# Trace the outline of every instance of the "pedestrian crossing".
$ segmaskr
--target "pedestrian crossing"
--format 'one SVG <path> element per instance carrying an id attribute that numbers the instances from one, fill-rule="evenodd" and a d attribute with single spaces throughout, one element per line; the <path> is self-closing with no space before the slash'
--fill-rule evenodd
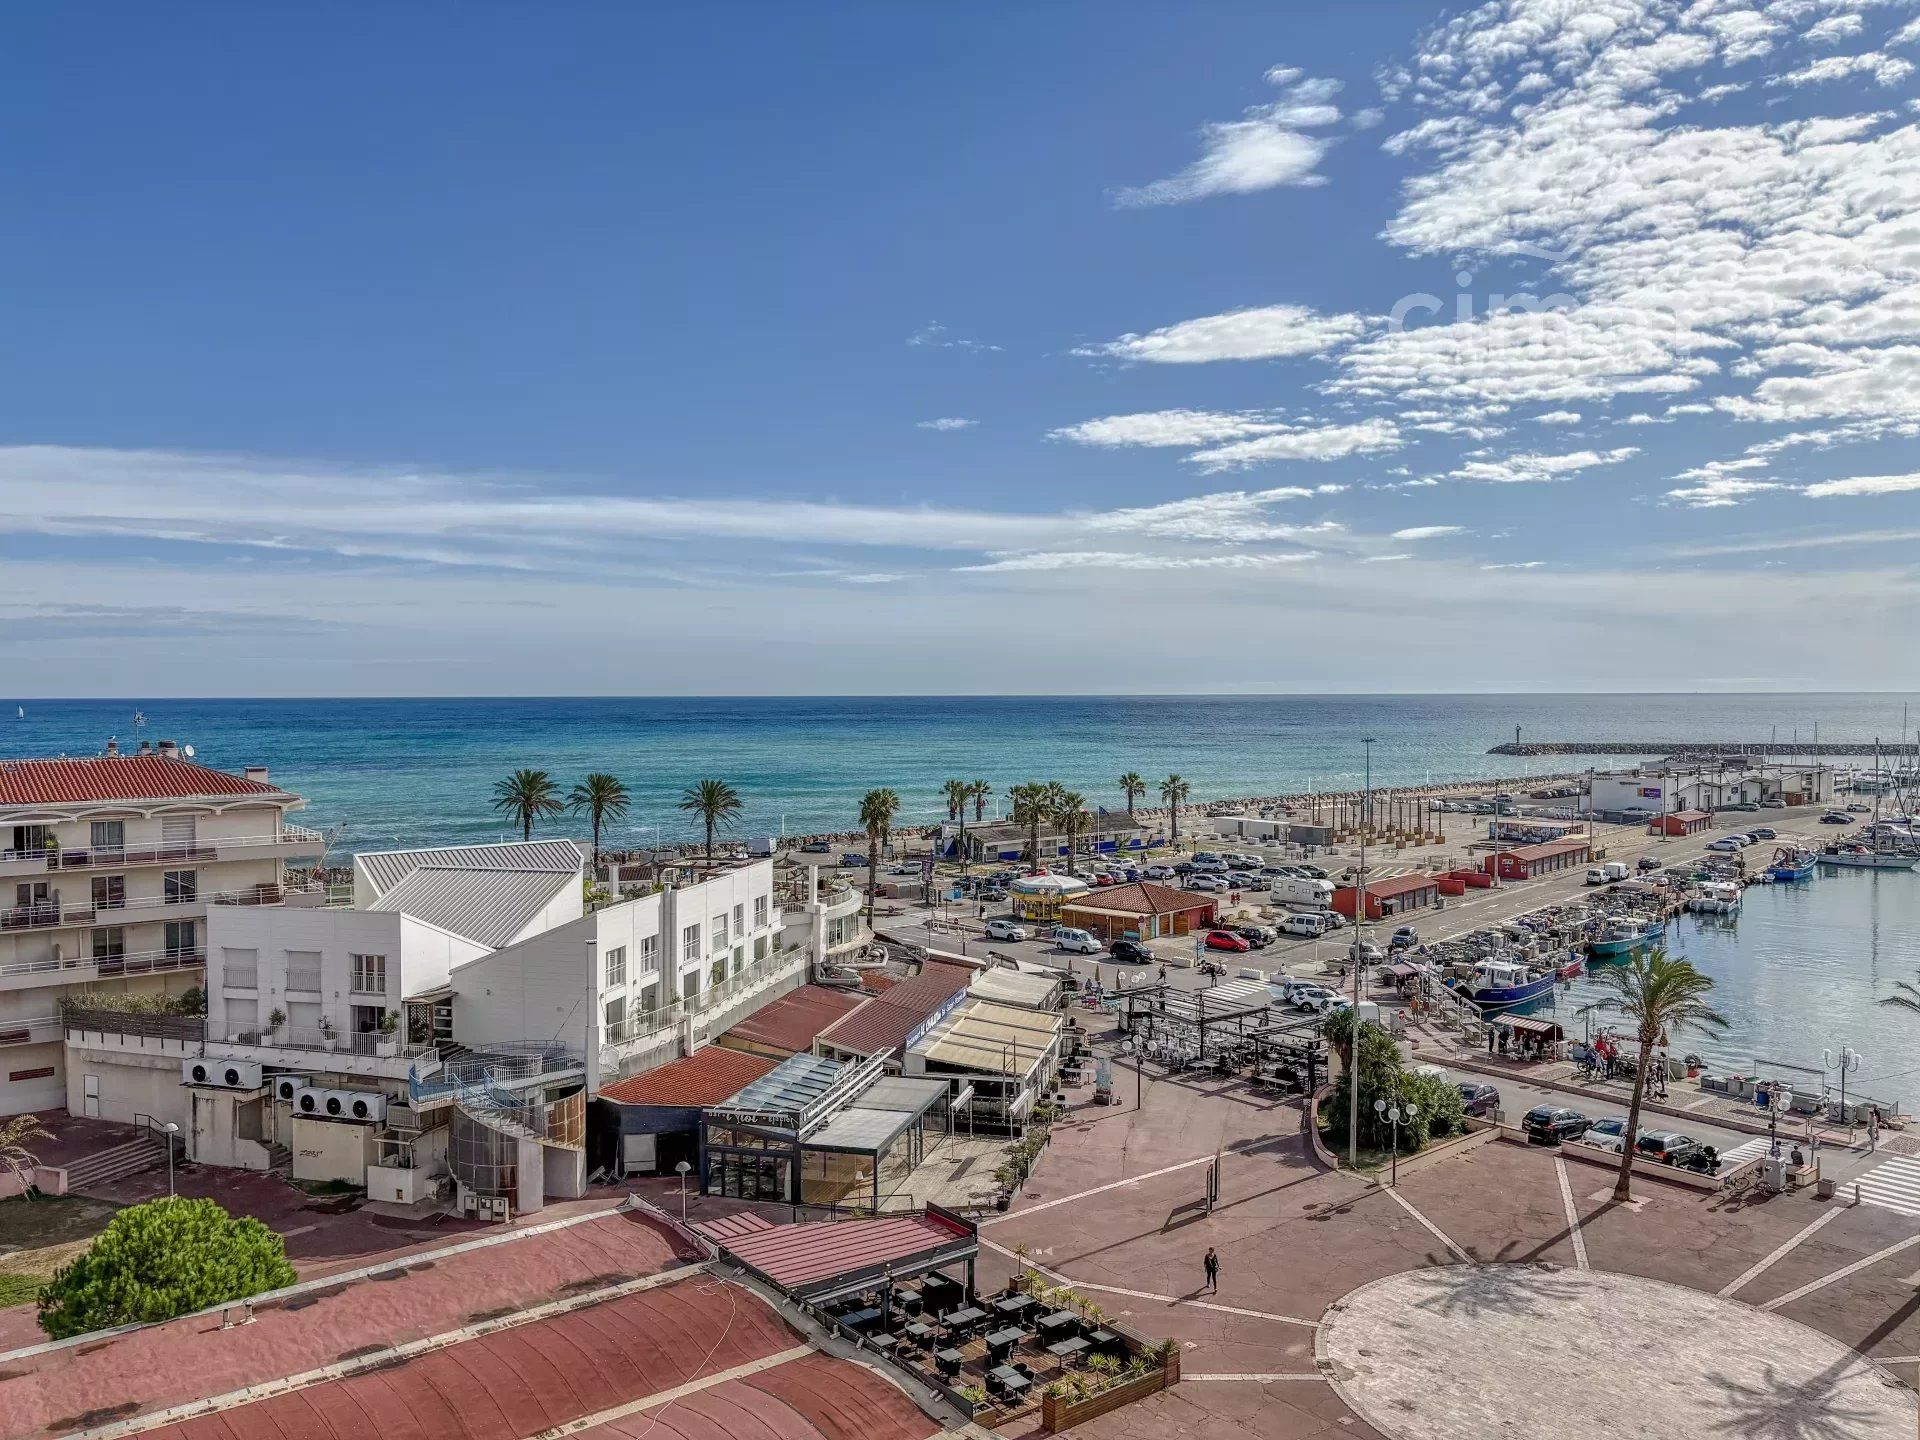
<path id="1" fill-rule="evenodd" d="M 1858 1176 L 1856 1182 L 1860 1199 L 1910 1217 L 1920 1217 L 1920 1159 L 1900 1157 L 1890 1159 Z"/>
<path id="2" fill-rule="evenodd" d="M 1769 1142 L 1765 1136 L 1751 1138 L 1736 1145 L 1718 1150 L 1723 1173 L 1767 1153 Z"/>

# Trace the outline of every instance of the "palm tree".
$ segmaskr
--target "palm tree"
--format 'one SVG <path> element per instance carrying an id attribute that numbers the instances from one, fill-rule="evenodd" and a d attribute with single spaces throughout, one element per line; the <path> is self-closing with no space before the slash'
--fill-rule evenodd
<path id="1" fill-rule="evenodd" d="M 949 821 L 964 820 L 965 812 L 970 796 L 970 787 L 968 782 L 957 779 L 947 779 L 942 788 L 947 807 Z"/>
<path id="2" fill-rule="evenodd" d="M 25 1113 L 0 1121 L 0 1170 L 12 1175 L 24 1192 L 29 1188 L 38 1162 L 36 1156 L 26 1148 L 30 1141 L 54 1139 L 53 1135 L 42 1126 L 36 1115 Z"/>
<path id="3" fill-rule="evenodd" d="M 1895 993 L 1881 998 L 1877 1003 L 1920 1014 L 1920 985 L 1913 981 L 1896 981 L 1893 987 Z"/>
<path id="4" fill-rule="evenodd" d="M 1025 827 L 1028 832 L 1027 856 L 1030 869 L 1037 870 L 1039 866 L 1039 832 L 1042 821 L 1046 819 L 1049 807 L 1047 786 L 1039 783 L 1027 783 L 1011 787 L 1008 793 L 1011 804 L 1010 817 L 1016 825 Z"/>
<path id="5" fill-rule="evenodd" d="M 1086 818 L 1086 800 L 1083 795 L 1061 788 L 1051 794 L 1052 810 L 1050 818 L 1064 830 L 1067 847 L 1069 872 L 1074 874 L 1077 857 L 1076 841 L 1081 822 Z"/>
<path id="6" fill-rule="evenodd" d="M 877 788 L 868 792 L 863 798 L 859 810 L 859 822 L 868 835 L 867 921 L 870 928 L 872 921 L 875 895 L 877 887 L 878 863 L 881 846 L 890 838 L 891 826 L 901 807 L 901 797 L 891 788 Z"/>
<path id="7" fill-rule="evenodd" d="M 1690 1025 L 1713 1033 L 1727 1028 L 1727 1020 L 1707 1005 L 1705 997 L 1715 984 L 1712 978 L 1698 972 L 1687 960 L 1670 958 L 1662 946 L 1633 952 L 1626 966 L 1606 966 L 1589 974 L 1610 995 L 1583 1008 L 1589 1012 L 1609 1003 L 1635 1022 L 1639 1051 L 1626 1126 L 1620 1168 L 1612 1196 L 1621 1203 L 1630 1199 L 1630 1178 L 1648 1069 L 1666 1031 Z"/>
<path id="8" fill-rule="evenodd" d="M 1169 808 L 1171 847 L 1178 850 L 1178 823 L 1179 807 L 1190 795 L 1192 786 L 1175 772 L 1161 782 L 1159 789 L 1161 799 Z"/>
<path id="9" fill-rule="evenodd" d="M 976 824 L 984 820 L 984 811 L 987 799 L 995 792 L 991 783 L 983 779 L 977 779 L 969 783 L 968 789 L 974 808 L 974 817 Z"/>
<path id="10" fill-rule="evenodd" d="M 551 775 L 547 771 L 522 768 L 495 784 L 493 808 L 514 818 L 523 828 L 523 840 L 529 840 L 536 819 L 558 813 L 564 808 Z"/>
<path id="11" fill-rule="evenodd" d="M 743 803 L 738 792 L 729 783 L 716 779 L 702 779 L 685 791 L 677 808 L 686 812 L 697 814 L 703 822 L 705 833 L 705 857 L 711 863 L 716 829 L 730 827 L 743 809 Z"/>
<path id="12" fill-rule="evenodd" d="M 1119 778 L 1119 784 L 1125 795 L 1127 811 L 1129 818 L 1133 817 L 1136 799 L 1144 796 L 1149 789 L 1146 783 L 1136 772 L 1128 771 Z"/>
<path id="13" fill-rule="evenodd" d="M 591 817 L 592 833 L 593 867 L 597 868 L 602 827 L 605 820 L 622 818 L 628 811 L 631 797 L 627 788 L 618 778 L 603 772 L 594 772 L 573 787 L 567 798 L 568 809 L 576 813 L 584 811 Z"/>

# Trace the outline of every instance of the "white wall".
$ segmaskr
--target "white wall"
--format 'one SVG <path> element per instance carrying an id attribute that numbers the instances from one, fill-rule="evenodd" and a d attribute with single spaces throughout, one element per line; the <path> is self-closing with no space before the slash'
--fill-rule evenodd
<path id="1" fill-rule="evenodd" d="M 318 1181 L 337 1180 L 356 1185 L 365 1184 L 367 1165 L 376 1156 L 372 1140 L 373 1126 L 295 1117 L 291 1123 L 292 1177 L 297 1180 Z"/>

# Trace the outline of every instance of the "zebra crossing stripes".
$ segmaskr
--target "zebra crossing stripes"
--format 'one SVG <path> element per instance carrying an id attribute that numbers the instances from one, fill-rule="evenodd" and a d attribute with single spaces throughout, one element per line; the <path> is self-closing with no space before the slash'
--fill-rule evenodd
<path id="1" fill-rule="evenodd" d="M 1899 1157 L 1890 1159 L 1857 1177 L 1856 1183 L 1861 1200 L 1910 1217 L 1920 1217 L 1920 1159 Z"/>
<path id="2" fill-rule="evenodd" d="M 1767 1153 L 1769 1142 L 1766 1137 L 1753 1137 L 1737 1145 L 1718 1151 L 1724 1172 Z"/>

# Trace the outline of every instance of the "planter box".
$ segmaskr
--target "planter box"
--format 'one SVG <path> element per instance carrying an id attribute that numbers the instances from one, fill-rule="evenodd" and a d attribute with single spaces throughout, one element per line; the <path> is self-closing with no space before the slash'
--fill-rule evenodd
<path id="1" fill-rule="evenodd" d="M 1172 1386 L 1179 1380 L 1179 1358 L 1177 1353 L 1163 1369 L 1152 1370 L 1133 1379 L 1121 1381 L 1097 1394 L 1078 1401 L 1063 1400 L 1042 1391 L 1042 1429 L 1047 1433 L 1057 1433 L 1072 1428 Z"/>

